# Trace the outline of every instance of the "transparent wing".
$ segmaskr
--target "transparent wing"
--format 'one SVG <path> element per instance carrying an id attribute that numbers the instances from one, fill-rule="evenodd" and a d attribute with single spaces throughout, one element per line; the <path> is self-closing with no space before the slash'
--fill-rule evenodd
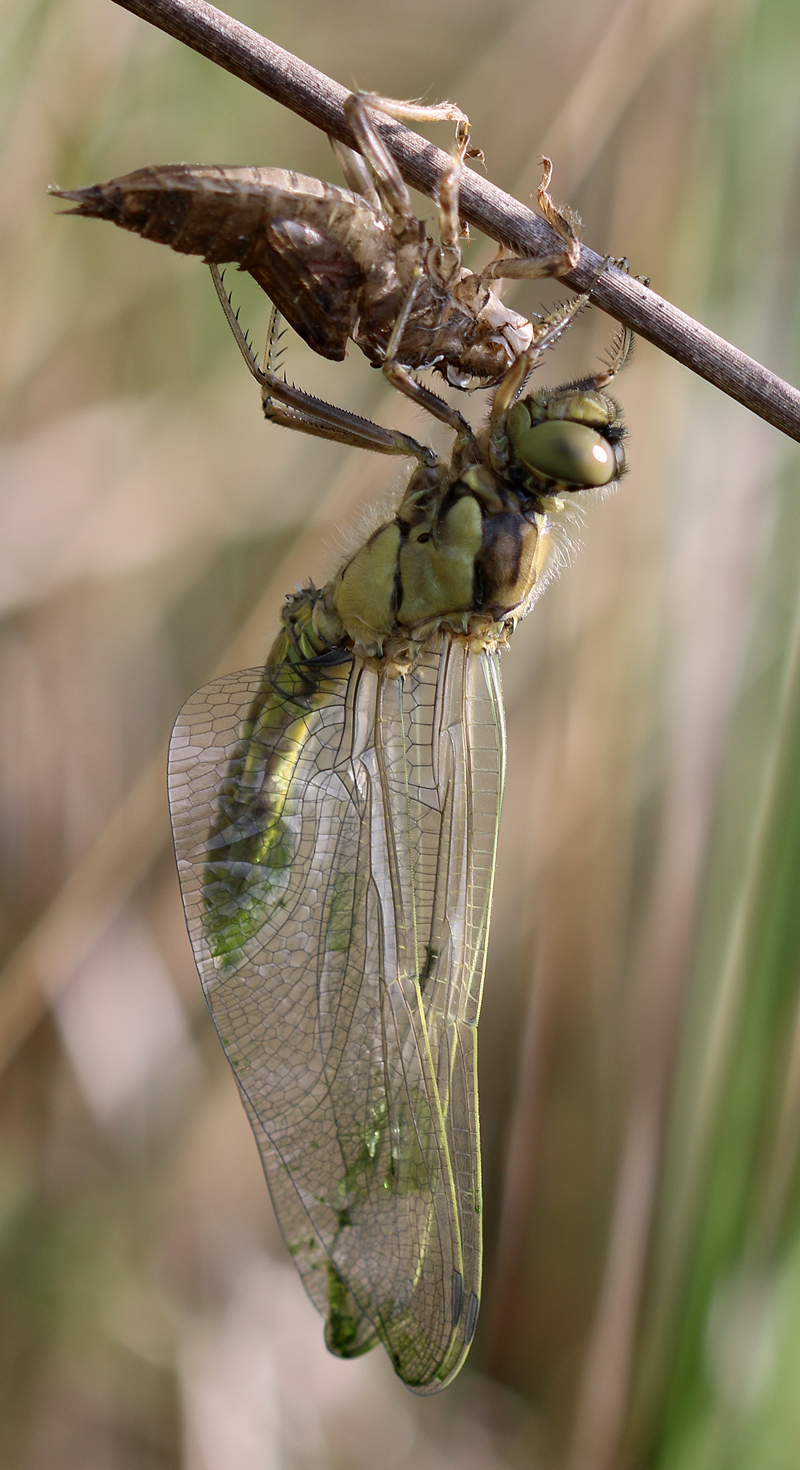
<path id="1" fill-rule="evenodd" d="M 419 1393 L 439 1390 L 459 1368 L 474 1331 L 481 1286 L 480 1171 L 476 1079 L 476 1042 L 504 764 L 503 720 L 497 660 L 446 639 L 403 680 L 388 679 L 356 662 L 325 673 L 314 692 L 277 718 L 275 684 L 261 669 L 218 680 L 191 698 L 176 723 L 170 759 L 170 797 L 177 856 L 189 931 L 210 1008 L 254 1129 L 281 1229 L 310 1296 L 326 1319 L 326 1341 L 334 1353 L 352 1357 L 383 1341 L 400 1376 Z"/>

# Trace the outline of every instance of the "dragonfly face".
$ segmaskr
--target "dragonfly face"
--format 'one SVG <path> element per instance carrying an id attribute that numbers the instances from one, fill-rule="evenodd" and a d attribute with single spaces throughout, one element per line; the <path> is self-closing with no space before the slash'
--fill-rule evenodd
<path id="1" fill-rule="evenodd" d="M 309 588 L 290 597 L 266 667 L 220 680 L 193 696 L 179 718 L 171 745 L 170 800 L 187 921 L 206 995 L 255 1133 L 281 1229 L 308 1292 L 326 1320 L 326 1345 L 340 1357 L 356 1356 L 382 1341 L 400 1377 L 418 1393 L 433 1393 L 450 1381 L 466 1357 L 478 1317 L 481 1265 L 481 1202 L 476 1043 L 506 755 L 498 651 L 547 582 L 558 530 L 577 500 L 615 488 L 625 463 L 617 405 L 600 389 L 614 369 L 584 384 L 515 400 L 512 382 L 482 436 L 460 433 L 449 464 L 427 459 L 416 470 L 396 511 L 320 590 Z"/>

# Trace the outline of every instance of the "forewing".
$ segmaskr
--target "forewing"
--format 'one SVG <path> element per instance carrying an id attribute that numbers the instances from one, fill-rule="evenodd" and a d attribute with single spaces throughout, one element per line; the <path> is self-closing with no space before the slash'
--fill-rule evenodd
<path id="1" fill-rule="evenodd" d="M 329 682 L 324 703 L 254 748 L 252 707 L 263 699 L 264 673 L 257 670 L 214 683 L 188 701 L 173 735 L 170 784 L 176 848 L 190 934 L 211 1010 L 254 1128 L 281 1228 L 311 1297 L 325 1317 L 328 1346 L 343 1357 L 358 1354 L 382 1339 L 404 1381 L 422 1393 L 440 1388 L 459 1367 L 475 1326 L 480 1274 L 480 1176 L 475 1079 L 475 1026 L 480 996 L 502 775 L 502 718 L 494 663 L 447 642 L 400 682 L 355 665 L 347 678 Z M 213 910 L 221 892 L 245 909 L 238 949 L 221 946 Z M 280 812 L 269 740 L 284 742 Z M 271 854 L 271 870 L 243 859 L 263 849 Z M 280 842 L 262 837 L 280 819 Z"/>
<path id="2" fill-rule="evenodd" d="M 458 1371 L 475 1330 L 480 1294 L 481 1258 L 481 1189 L 477 1085 L 477 1035 L 504 772 L 505 736 L 497 656 L 470 654 L 463 643 L 444 637 L 440 648 L 423 656 L 405 684 L 386 680 L 375 748 L 384 752 L 383 787 L 392 833 L 385 843 L 394 860 L 386 865 L 385 887 L 395 892 L 394 912 L 402 912 L 404 937 L 389 935 L 388 971 L 392 973 L 392 940 L 397 946 L 397 972 L 413 975 L 445 1138 L 457 1220 L 458 1256 L 450 1279 L 448 1260 L 432 1241 L 423 1261 L 412 1311 L 420 1333 L 433 1335 L 442 1300 L 450 1299 L 450 1335 L 430 1382 L 431 1390 L 442 1386 Z M 381 863 L 373 863 L 373 880 L 381 887 Z M 416 954 L 409 953 L 412 935 Z"/>
<path id="3" fill-rule="evenodd" d="M 338 945 L 329 946 L 328 933 L 340 933 L 330 899 L 337 886 L 331 871 L 356 872 L 361 819 L 333 766 L 345 722 L 346 690 L 315 713 L 298 733 L 278 722 L 255 754 L 252 711 L 264 698 L 265 671 L 251 670 L 214 682 L 190 698 L 175 726 L 170 751 L 170 801 L 177 859 L 189 931 L 206 998 L 253 1127 L 282 1231 L 312 1299 L 327 1319 L 330 1312 L 331 1264 L 345 1200 L 338 1191 L 343 1171 L 320 1042 L 318 969 L 330 955 L 339 966 L 343 957 Z M 282 865 L 260 863 L 259 836 L 276 817 L 274 791 L 265 801 L 271 758 L 295 743 L 293 780 L 277 815 L 283 827 Z M 225 888 L 235 904 L 254 913 L 254 922 L 242 922 L 242 945 L 217 942 L 224 924 Z M 368 1318 L 352 1333 L 352 1351 L 364 1350 L 377 1340 Z M 248 814 L 252 859 L 234 847 Z M 231 839 L 220 848 L 226 829 L 219 812 L 231 809 Z M 211 889 L 216 882 L 222 895 L 216 902 Z"/>

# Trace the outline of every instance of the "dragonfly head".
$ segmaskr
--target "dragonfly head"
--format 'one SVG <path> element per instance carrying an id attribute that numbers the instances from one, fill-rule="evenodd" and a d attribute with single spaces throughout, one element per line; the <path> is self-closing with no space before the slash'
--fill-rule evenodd
<path id="1" fill-rule="evenodd" d="M 579 385 L 569 385 L 553 390 L 540 390 L 513 404 L 507 415 L 506 428 L 511 448 L 520 468 L 549 491 L 551 486 L 571 490 L 603 488 L 618 480 L 626 468 L 623 442 L 625 431 L 619 417 L 619 408 L 614 400 L 596 389 Z"/>
<path id="2" fill-rule="evenodd" d="M 491 409 L 488 442 L 488 458 L 495 473 L 524 483 L 529 493 L 540 498 L 583 490 L 602 490 L 617 484 L 626 467 L 623 443 L 625 433 L 617 402 L 604 390 L 630 358 L 633 334 L 625 327 L 616 336 L 608 360 L 595 373 L 552 389 L 543 388 L 517 399 L 527 376 L 547 346 L 551 346 L 564 326 L 570 308 L 562 308 L 549 320 L 551 338 L 519 357 L 495 395 Z"/>

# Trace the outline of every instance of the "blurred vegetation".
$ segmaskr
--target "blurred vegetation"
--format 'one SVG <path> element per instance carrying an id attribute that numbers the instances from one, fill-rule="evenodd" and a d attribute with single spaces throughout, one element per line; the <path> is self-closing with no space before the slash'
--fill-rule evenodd
<path id="1" fill-rule="evenodd" d="M 0 984 L 0 1463 L 16 1470 L 257 1470 L 305 1467 L 785 1470 L 800 1462 L 800 464 L 797 447 L 643 343 L 617 387 L 631 429 L 630 472 L 619 495 L 590 518 L 581 555 L 518 632 L 503 664 L 509 717 L 509 773 L 482 1026 L 481 1078 L 488 1252 L 484 1306 L 469 1367 L 440 1399 L 418 1402 L 395 1381 L 383 1353 L 348 1364 L 332 1359 L 277 1233 L 248 1128 L 205 1013 L 183 926 L 166 822 L 163 744 L 182 700 L 216 670 L 260 661 L 287 589 L 329 571 L 366 508 L 399 489 L 398 467 L 266 426 L 201 264 L 96 223 L 58 219 L 45 185 L 78 186 L 159 161 L 262 162 L 338 179 L 327 141 L 297 119 L 104 0 L 5 1 L 0 12 L 0 255 L 4 279 L 0 504 L 0 921 L 7 966 Z M 491 178 L 525 200 L 535 188 L 541 151 L 554 157 L 556 192 L 579 208 L 592 247 L 622 255 L 662 293 L 790 380 L 799 381 L 800 10 L 788 0 L 466 0 L 460 5 L 238 1 L 239 17 L 341 81 L 401 97 L 452 98 L 468 111 Z M 355 353 L 335 367 L 290 342 L 286 370 L 311 390 L 419 434 L 428 430 Z M 604 350 L 611 323 L 591 313 L 566 338 L 550 371 L 563 381 Z M 257 332 L 266 308 L 236 280 L 236 296 Z M 527 284 L 508 296 L 530 311 L 556 293 Z M 476 237 L 471 260 L 494 253 Z"/>

